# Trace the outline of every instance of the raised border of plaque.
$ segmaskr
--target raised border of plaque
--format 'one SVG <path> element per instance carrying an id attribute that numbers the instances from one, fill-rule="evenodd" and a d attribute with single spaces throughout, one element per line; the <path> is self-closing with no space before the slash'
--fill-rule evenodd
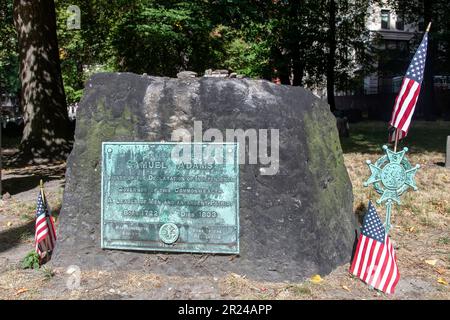
<path id="1" fill-rule="evenodd" d="M 105 249 L 205 253 L 239 254 L 239 143 L 169 142 L 102 142 L 101 211 L 101 247 Z M 186 149 L 191 151 L 191 163 L 186 164 L 183 159 L 171 157 L 174 148 L 183 149 L 183 154 L 187 154 Z"/>

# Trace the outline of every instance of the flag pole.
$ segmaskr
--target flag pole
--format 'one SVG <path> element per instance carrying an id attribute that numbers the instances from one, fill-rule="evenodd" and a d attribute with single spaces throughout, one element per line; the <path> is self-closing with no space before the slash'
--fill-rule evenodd
<path id="1" fill-rule="evenodd" d="M 427 27 L 426 32 L 429 32 L 431 27 L 431 23 L 433 22 L 430 21 Z"/>
<path id="2" fill-rule="evenodd" d="M 396 152 L 397 148 L 398 140 L 399 136 L 398 135 L 398 130 L 396 127 L 395 132 L 395 139 L 394 148 L 394 152 Z"/>
<path id="3" fill-rule="evenodd" d="M 44 188 L 43 184 L 43 180 L 41 178 L 40 183 L 40 188 L 41 196 L 44 203 L 45 201 Z"/>

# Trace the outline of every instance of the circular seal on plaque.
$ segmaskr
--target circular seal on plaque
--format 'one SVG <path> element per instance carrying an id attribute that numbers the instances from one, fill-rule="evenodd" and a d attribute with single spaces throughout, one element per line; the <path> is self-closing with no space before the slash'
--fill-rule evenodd
<path id="1" fill-rule="evenodd" d="M 161 240 L 162 241 L 167 244 L 172 244 L 177 241 L 177 240 L 179 236 L 179 230 L 177 226 L 175 224 L 171 223 L 167 223 L 163 225 L 162 225 L 159 231 L 159 236 Z"/>
<path id="2" fill-rule="evenodd" d="M 381 180 L 383 184 L 387 189 L 396 190 L 398 189 L 405 183 L 406 179 L 406 170 L 399 164 L 393 163 L 389 163 L 382 169 L 381 174 Z"/>

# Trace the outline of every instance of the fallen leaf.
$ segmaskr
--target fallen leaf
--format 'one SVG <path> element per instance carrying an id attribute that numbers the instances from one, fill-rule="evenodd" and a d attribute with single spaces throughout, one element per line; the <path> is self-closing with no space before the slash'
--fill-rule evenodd
<path id="1" fill-rule="evenodd" d="M 18 295 L 22 293 L 26 292 L 30 289 L 24 288 L 19 289 L 16 293 L 16 295 Z"/>
<path id="2" fill-rule="evenodd" d="M 7 222 L 7 226 L 9 227 L 13 225 L 13 223 L 11 222 Z"/>
<path id="3" fill-rule="evenodd" d="M 425 263 L 430 264 L 428 265 L 435 266 L 437 262 L 437 261 L 438 260 L 434 259 L 432 260 L 425 260 Z"/>
<path id="4" fill-rule="evenodd" d="M 435 269 L 437 273 L 438 272 L 440 274 L 444 274 L 445 273 L 445 269 L 443 268 L 437 268 Z"/>
<path id="5" fill-rule="evenodd" d="M 413 226 L 408 229 L 409 232 L 413 232 L 415 229 L 415 227 Z"/>
<path id="6" fill-rule="evenodd" d="M 167 261 L 168 260 L 168 256 L 165 256 L 160 254 L 156 256 L 158 257 L 158 258 L 164 261 Z"/>
<path id="7" fill-rule="evenodd" d="M 264 292 L 268 290 L 269 289 L 262 287 L 264 288 L 260 288 L 260 291 Z"/>
<path id="8" fill-rule="evenodd" d="M 315 283 L 319 283 L 323 281 L 323 280 L 320 275 L 317 274 L 312 277 L 311 278 L 311 282 Z"/>
<path id="9" fill-rule="evenodd" d="M 344 285 L 343 284 L 342 288 L 347 291 L 350 292 L 352 291 L 346 286 Z"/>
<path id="10" fill-rule="evenodd" d="M 448 285 L 448 282 L 443 278 L 438 278 L 437 282 L 444 285 Z"/>

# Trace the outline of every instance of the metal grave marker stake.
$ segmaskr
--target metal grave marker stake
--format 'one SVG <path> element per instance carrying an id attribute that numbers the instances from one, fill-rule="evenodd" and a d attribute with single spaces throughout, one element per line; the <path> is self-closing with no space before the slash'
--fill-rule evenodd
<path id="1" fill-rule="evenodd" d="M 101 247 L 107 249 L 118 249 L 181 252 L 194 252 L 239 254 L 239 184 L 238 145 L 234 143 L 194 143 L 104 142 L 102 146 L 102 154 Z"/>
<path id="2" fill-rule="evenodd" d="M 386 154 L 380 158 L 373 165 L 370 160 L 365 161 L 368 165 L 371 172 L 371 176 L 364 184 L 365 188 L 372 184 L 376 192 L 381 195 L 381 198 L 377 200 L 378 205 L 384 202 L 386 206 L 386 221 L 385 226 L 386 230 L 386 234 L 388 234 L 390 229 L 390 224 L 392 205 L 395 202 L 400 205 L 400 196 L 410 188 L 416 191 L 418 189 L 415 183 L 415 175 L 420 166 L 419 164 L 413 167 L 405 156 L 405 154 L 409 149 L 405 147 L 402 151 L 396 152 L 392 151 L 385 145 L 382 147 Z"/>

